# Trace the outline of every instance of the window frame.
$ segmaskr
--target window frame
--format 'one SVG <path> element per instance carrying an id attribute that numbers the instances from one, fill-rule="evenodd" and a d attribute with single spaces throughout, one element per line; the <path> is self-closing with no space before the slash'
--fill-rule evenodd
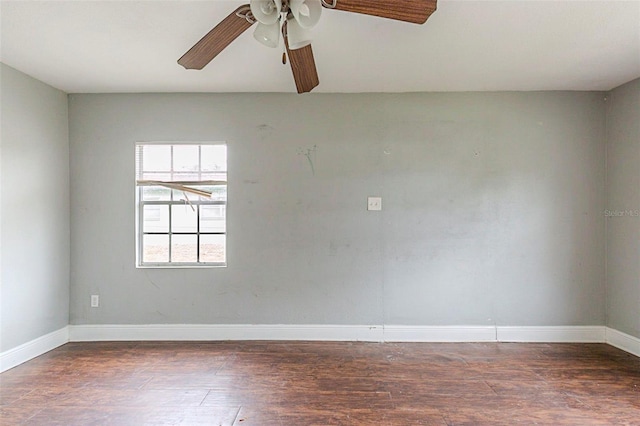
<path id="1" fill-rule="evenodd" d="M 202 170 L 202 146 L 223 146 L 227 149 L 227 144 L 223 142 L 152 142 L 135 142 L 135 153 L 135 221 L 136 269 L 204 268 L 227 267 L 227 246 L 226 242 L 227 230 L 228 182 L 228 167 L 219 172 Z M 199 167 L 197 174 L 201 177 L 203 173 L 224 173 L 225 180 L 154 181 L 139 179 L 144 172 L 143 168 L 142 151 L 139 147 L 146 146 L 171 146 L 170 162 L 170 170 L 165 173 L 172 175 L 178 171 L 173 169 L 174 159 L 173 146 L 198 146 Z M 196 237 L 196 259 L 200 260 L 200 237 L 204 235 L 223 235 L 225 239 L 224 248 L 224 262 L 171 262 L 172 235 L 192 235 Z M 144 235 L 168 235 L 168 262 L 144 262 Z M 201 190 L 201 186 L 218 186 L 225 187 L 225 200 L 202 200 L 200 196 L 193 194 L 188 199 L 188 203 L 183 200 L 174 200 L 175 192 L 181 190 L 161 184 L 176 183 L 190 189 Z M 144 231 L 144 206 L 167 206 L 168 212 L 168 228 L 166 232 Z M 196 217 L 196 230 L 192 232 L 180 232 L 173 231 L 172 215 L 173 206 L 189 206 L 195 209 Z M 201 231 L 201 206 L 224 206 L 224 232 Z M 170 189 L 170 200 L 144 200 L 143 193 L 145 187 L 162 187 Z M 229 156 L 225 152 L 225 162 Z"/>

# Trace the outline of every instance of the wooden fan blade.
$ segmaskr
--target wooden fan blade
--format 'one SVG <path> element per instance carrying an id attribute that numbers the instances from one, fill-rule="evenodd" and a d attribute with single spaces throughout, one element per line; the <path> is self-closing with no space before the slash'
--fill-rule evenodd
<path id="1" fill-rule="evenodd" d="M 423 24 L 436 9 L 437 4 L 437 0 L 386 0 L 382 1 L 378 0 L 333 0 L 337 3 L 334 9 L 344 11 L 364 14 L 418 24 Z M 328 0 L 327 3 L 331 4 L 332 0 Z"/>
<path id="2" fill-rule="evenodd" d="M 229 15 L 208 33 L 178 60 L 178 63 L 187 69 L 201 69 L 205 66 L 228 46 L 232 42 L 254 24 L 242 16 L 237 16 L 250 10 L 248 3 L 247 5 L 241 6 Z"/>
<path id="3" fill-rule="evenodd" d="M 319 79 L 311 45 L 308 45 L 302 48 L 294 50 L 289 49 L 288 43 L 285 38 L 285 43 L 287 51 L 298 93 L 304 93 L 309 92 L 314 88 L 319 85 Z"/>

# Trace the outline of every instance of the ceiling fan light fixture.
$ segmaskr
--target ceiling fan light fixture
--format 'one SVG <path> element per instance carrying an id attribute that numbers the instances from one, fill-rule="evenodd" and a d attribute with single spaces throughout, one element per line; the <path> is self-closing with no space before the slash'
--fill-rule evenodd
<path id="1" fill-rule="evenodd" d="M 289 5 L 292 14 L 301 27 L 307 29 L 311 28 L 318 23 L 321 16 L 323 7 L 322 6 L 321 0 L 290 0 Z"/>
<path id="2" fill-rule="evenodd" d="M 254 32 L 253 35 L 256 40 L 262 44 L 268 47 L 274 48 L 278 47 L 279 43 L 280 31 L 280 26 L 278 22 L 276 22 L 270 25 L 266 25 L 261 23 L 258 23 Z"/>
<path id="3" fill-rule="evenodd" d="M 296 50 L 302 48 L 311 44 L 311 40 L 309 32 L 307 29 L 303 28 L 296 19 L 289 19 L 287 22 L 287 27 L 286 32 L 288 45 L 290 50 Z"/>
<path id="4" fill-rule="evenodd" d="M 252 26 L 258 23 L 253 36 L 263 45 L 274 48 L 278 47 L 281 34 L 285 41 L 285 54 L 289 61 L 298 93 L 307 93 L 319 85 L 318 74 L 308 30 L 318 22 L 323 8 L 331 9 L 418 24 L 423 24 L 436 9 L 437 0 L 406 0 L 402 1 L 370 0 L 250 0 L 250 4 L 243 4 L 223 19 L 194 45 L 179 59 L 178 63 L 187 69 L 201 69 L 205 66 Z"/>
<path id="5" fill-rule="evenodd" d="M 251 0 L 250 5 L 251 11 L 256 20 L 260 23 L 266 25 L 271 25 L 278 22 L 282 8 L 282 0 Z"/>

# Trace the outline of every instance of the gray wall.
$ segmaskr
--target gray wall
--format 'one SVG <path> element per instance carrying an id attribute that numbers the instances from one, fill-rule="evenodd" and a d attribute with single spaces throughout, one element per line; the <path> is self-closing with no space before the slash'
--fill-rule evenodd
<path id="1" fill-rule="evenodd" d="M 607 322 L 608 326 L 636 337 L 640 338 L 640 175 L 640 78 L 617 88 L 610 93 L 607 105 L 607 208 L 609 215 L 606 220 L 607 234 Z"/>
<path id="2" fill-rule="evenodd" d="M 0 264 L 1 276 L 0 353 L 66 326 L 69 320 L 69 279 L 70 227 L 68 106 L 66 94 L 42 83 L 1 63 L 1 175 Z"/>
<path id="3" fill-rule="evenodd" d="M 605 113 L 602 93 L 549 92 L 543 93 L 413 94 L 382 95 L 190 94 L 70 95 L 70 119 L 72 217 L 71 324 L 222 323 L 481 325 L 604 325 L 604 251 Z M 213 269 L 135 269 L 134 224 L 134 143 L 138 141 L 227 141 L 229 149 L 228 268 Z M 370 195 L 383 196 L 383 212 L 366 212 L 366 199 Z M 101 295 L 101 308 L 89 308 L 90 293 Z"/>

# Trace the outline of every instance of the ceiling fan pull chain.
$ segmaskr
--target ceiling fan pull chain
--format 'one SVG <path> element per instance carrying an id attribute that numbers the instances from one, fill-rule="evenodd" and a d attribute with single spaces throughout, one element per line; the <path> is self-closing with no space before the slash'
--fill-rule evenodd
<path id="1" fill-rule="evenodd" d="M 285 18 L 282 23 L 281 31 L 283 36 L 284 42 L 282 58 L 282 64 L 286 66 L 287 60 L 286 49 L 288 41 L 288 40 L 287 22 Z"/>
<path id="2" fill-rule="evenodd" d="M 330 2 L 329 2 L 326 0 L 322 0 L 322 5 L 327 8 L 334 9 L 336 8 L 338 0 L 333 0 Z"/>
<path id="3" fill-rule="evenodd" d="M 246 19 L 247 23 L 254 24 L 256 21 L 251 11 L 250 6 L 247 6 L 242 8 L 236 12 L 236 16 L 240 18 Z"/>

